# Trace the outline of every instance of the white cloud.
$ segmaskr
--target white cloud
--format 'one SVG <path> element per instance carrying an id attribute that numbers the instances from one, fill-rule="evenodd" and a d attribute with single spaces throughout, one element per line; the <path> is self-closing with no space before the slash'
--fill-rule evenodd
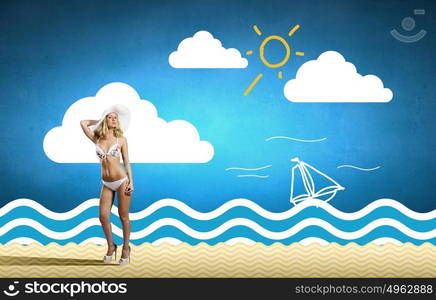
<path id="1" fill-rule="evenodd" d="M 238 50 L 234 48 L 225 49 L 219 40 L 214 38 L 208 31 L 199 31 L 192 37 L 184 39 L 179 45 L 177 51 L 171 53 L 169 57 L 169 64 L 175 68 L 246 68 L 248 64 L 247 59 L 243 58 Z"/>
<path id="2" fill-rule="evenodd" d="M 129 108 L 131 115 L 129 128 L 124 134 L 128 140 L 129 152 L 129 158 L 132 163 L 206 163 L 214 157 L 214 148 L 208 141 L 201 141 L 197 129 L 187 121 L 179 120 L 168 122 L 158 117 L 157 110 L 151 102 L 141 99 L 135 90 L 127 84 L 115 82 L 103 86 L 94 97 L 86 97 L 78 100 L 67 109 L 62 122 L 62 126 L 51 129 L 44 138 L 43 147 L 46 154 L 51 160 L 60 163 L 95 163 L 99 162 L 95 152 L 95 146 L 84 134 L 79 124 L 80 120 L 89 119 L 99 119 L 106 108 L 114 104 L 121 103 Z"/>
<path id="3" fill-rule="evenodd" d="M 369 75 L 363 76 L 358 73 L 355 66 L 351 62 L 346 62 L 343 56 L 339 53 L 335 51 L 328 51 L 321 54 L 317 60 L 312 60 L 303 64 L 297 71 L 296 78 L 287 82 L 284 87 L 284 94 L 287 99 L 294 102 L 389 102 L 393 96 L 392 90 L 383 87 L 383 82 L 376 75 Z"/>

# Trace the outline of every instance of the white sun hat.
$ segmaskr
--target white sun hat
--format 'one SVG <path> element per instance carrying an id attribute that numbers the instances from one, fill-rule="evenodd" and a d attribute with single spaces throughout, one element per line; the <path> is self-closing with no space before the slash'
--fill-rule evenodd
<path id="1" fill-rule="evenodd" d="M 108 114 L 114 112 L 118 115 L 118 121 L 120 126 L 124 132 L 128 129 L 130 122 L 130 112 L 128 108 L 124 105 L 120 104 L 115 104 L 105 109 L 100 119 L 96 125 L 92 126 L 92 130 L 96 130 L 103 121 Z"/>

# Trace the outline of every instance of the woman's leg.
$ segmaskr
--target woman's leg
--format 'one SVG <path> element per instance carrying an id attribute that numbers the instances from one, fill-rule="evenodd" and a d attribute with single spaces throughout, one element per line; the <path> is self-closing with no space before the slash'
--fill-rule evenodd
<path id="1" fill-rule="evenodd" d="M 112 228 L 110 220 L 110 213 L 114 200 L 114 192 L 108 188 L 104 185 L 102 185 L 101 196 L 100 194 L 99 213 L 99 217 L 107 242 L 108 246 L 108 250 L 106 255 L 111 256 L 115 250 L 114 243 L 112 235 Z"/>
<path id="2" fill-rule="evenodd" d="M 130 237 L 131 227 L 129 216 L 130 204 L 131 200 L 131 196 L 124 194 L 125 190 L 128 183 L 128 181 L 126 181 L 121 184 L 117 191 L 118 197 L 118 211 L 120 219 L 122 224 L 123 230 L 123 248 L 121 257 L 126 259 L 129 255 L 129 249 L 128 249 Z"/>

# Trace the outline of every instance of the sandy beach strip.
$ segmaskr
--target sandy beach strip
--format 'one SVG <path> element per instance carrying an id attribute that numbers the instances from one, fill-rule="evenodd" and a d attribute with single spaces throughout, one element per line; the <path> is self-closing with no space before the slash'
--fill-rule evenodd
<path id="1" fill-rule="evenodd" d="M 324 245 L 313 243 L 305 246 L 297 243 L 286 246 L 280 243 L 276 243 L 269 246 L 259 243 L 248 245 L 241 243 L 230 245 L 222 243 L 213 246 L 203 243 L 194 246 L 184 243 L 173 245 L 165 243 L 158 246 L 147 243 L 138 246 L 132 245 L 131 265 L 119 266 L 116 262 L 106 265 L 101 262 L 107 247 L 90 243 L 83 245 L 69 243 L 63 246 L 53 243 L 43 246 L 37 243 L 26 245 L 14 244 L 0 245 L 0 276 L 4 278 L 51 277 L 86 278 L 111 278 L 118 277 L 143 278 L 148 277 L 165 278 L 263 278 L 350 277 L 436 277 L 436 246 L 428 243 L 418 246 L 408 243 L 397 245 L 390 243 L 381 246 L 372 243 L 362 246 L 352 243 L 342 246 L 335 243 Z M 119 247 L 117 260 L 122 253 Z"/>

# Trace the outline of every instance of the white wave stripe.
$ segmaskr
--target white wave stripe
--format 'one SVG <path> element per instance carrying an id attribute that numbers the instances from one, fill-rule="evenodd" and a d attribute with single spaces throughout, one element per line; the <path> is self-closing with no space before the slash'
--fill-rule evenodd
<path id="1" fill-rule="evenodd" d="M 174 246 L 182 243 L 183 242 L 175 238 L 169 237 L 165 237 L 154 241 L 153 243 L 152 241 L 152 245 L 157 246 L 161 245 L 165 243 L 167 243 Z"/>
<path id="2" fill-rule="evenodd" d="M 404 234 L 415 239 L 422 240 L 430 239 L 436 237 L 436 229 L 426 232 L 420 232 L 412 230 L 400 222 L 396 220 L 388 218 L 383 218 L 375 220 L 358 230 L 353 232 L 346 232 L 338 229 L 329 223 L 321 219 L 315 218 L 309 218 L 301 221 L 289 229 L 281 232 L 273 232 L 264 228 L 255 222 L 244 218 L 236 218 L 228 221 L 213 230 L 206 232 L 201 232 L 194 230 L 178 220 L 170 218 L 165 218 L 154 222 L 144 229 L 130 234 L 132 239 L 139 239 L 148 235 L 163 226 L 174 226 L 191 237 L 201 240 L 206 240 L 214 238 L 222 234 L 231 228 L 237 226 L 244 226 L 253 230 L 264 237 L 274 240 L 279 240 L 288 238 L 309 226 L 317 226 L 323 228 L 331 234 L 339 238 L 347 240 L 357 239 L 367 234 L 378 227 L 383 226 L 388 226 L 393 227 L 400 231 Z M 122 232 L 117 227 L 115 233 L 121 236 Z"/>
<path id="3" fill-rule="evenodd" d="M 291 137 L 283 136 L 275 136 L 265 139 L 265 141 L 269 141 L 273 139 L 287 139 L 300 142 L 305 142 L 309 143 L 314 142 L 320 142 L 326 140 L 327 138 L 316 139 L 314 140 L 300 139 Z"/>
<path id="4" fill-rule="evenodd" d="M 298 242 L 301 244 L 305 246 L 308 245 L 315 243 L 317 243 L 321 245 L 328 245 L 329 243 L 329 242 L 323 239 L 315 237 L 308 237 Z"/>
<path id="5" fill-rule="evenodd" d="M 368 243 L 374 243 L 378 245 L 383 245 L 387 243 L 393 243 L 396 245 L 403 245 L 403 243 L 393 238 L 386 237 L 382 237 L 373 240 L 370 242 Z M 308 245 L 313 243 L 317 243 L 323 245 L 327 245 L 331 243 L 323 239 L 315 237 L 309 237 L 300 241 L 299 243 L 303 245 Z"/>
<path id="6" fill-rule="evenodd" d="M 339 165 L 341 166 L 337 166 L 337 168 L 352 168 L 357 169 L 363 171 L 371 171 L 376 170 L 380 168 L 380 166 L 379 166 L 372 168 L 361 168 L 356 166 L 350 165 Z"/>
<path id="7" fill-rule="evenodd" d="M 259 215 L 267 219 L 274 220 L 284 220 L 292 217 L 308 207 L 315 206 L 324 210 L 335 217 L 344 220 L 353 220 L 360 219 L 379 207 L 392 207 L 411 219 L 424 221 L 436 218 L 436 209 L 432 211 L 424 213 L 414 212 L 399 202 L 391 199 L 380 199 L 370 203 L 365 207 L 358 211 L 350 213 L 340 211 L 324 201 L 318 200 L 308 200 L 301 203 L 284 212 L 278 213 L 268 211 L 264 209 L 257 204 L 247 199 L 242 198 L 230 200 L 214 210 L 209 212 L 198 212 L 179 200 L 169 199 L 162 199 L 152 204 L 145 209 L 138 212 L 129 214 L 132 221 L 142 219 L 150 215 L 163 207 L 174 207 L 193 219 L 202 220 L 209 220 L 218 217 L 227 211 L 235 207 L 245 207 L 255 212 Z M 63 213 L 56 213 L 49 210 L 33 200 L 25 199 L 18 199 L 9 203 L 0 209 L 0 216 L 4 215 L 14 208 L 21 206 L 29 206 L 48 218 L 56 220 L 66 220 L 76 216 L 85 210 L 92 206 L 98 206 L 99 199 L 91 199 L 86 201 L 71 211 Z M 118 209 L 114 204 L 110 212 L 118 217 Z"/>
<path id="8" fill-rule="evenodd" d="M 279 240 L 288 238 L 309 226 L 317 226 L 322 228 L 338 238 L 349 240 L 357 239 L 367 234 L 373 230 L 381 226 L 390 226 L 400 231 L 404 234 L 414 239 L 423 240 L 431 239 L 436 237 L 436 229 L 426 232 L 420 232 L 412 230 L 400 222 L 396 220 L 388 218 L 383 218 L 375 220 L 358 230 L 353 232 L 346 232 L 338 229 L 329 223 L 319 218 L 308 218 L 301 221 L 292 227 L 282 232 L 275 232 L 267 230 L 255 222 L 244 218 L 235 218 L 224 223 L 218 227 L 208 232 L 202 232 L 194 230 L 182 222 L 172 218 L 164 218 L 154 222 L 147 227 L 139 231 L 131 233 L 131 239 L 134 240 L 144 238 L 160 228 L 164 226 L 171 226 L 175 227 L 191 237 L 201 240 L 206 240 L 214 238 L 222 234 L 233 227 L 238 226 L 244 226 L 253 230 L 264 237 L 274 240 Z M 0 236 L 6 233 L 15 227 L 24 225 L 31 227 L 50 238 L 61 240 L 72 238 L 88 228 L 96 225 L 100 226 L 99 220 L 95 218 L 90 219 L 83 222 L 71 230 L 63 232 L 57 232 L 50 230 L 35 220 L 24 218 L 12 220 L 0 228 Z M 122 238 L 122 229 L 112 224 L 113 233 Z"/>
<path id="9" fill-rule="evenodd" d="M 92 218 L 85 221 L 81 223 L 74 228 L 70 230 L 63 232 L 59 232 L 53 231 L 47 228 L 43 225 L 36 221 L 32 219 L 26 218 L 19 218 L 8 222 L 0 228 L 0 236 L 6 233 L 16 227 L 21 226 L 26 226 L 31 227 L 47 237 L 59 240 L 63 240 L 71 238 L 79 234 L 83 231 L 92 226 L 101 226 L 100 222 L 98 218 Z"/>
<path id="10" fill-rule="evenodd" d="M 225 169 L 226 171 L 231 170 L 236 170 L 253 171 L 260 170 L 271 167 L 273 165 L 269 164 L 271 165 L 262 166 L 264 167 L 254 168 L 246 168 L 234 167 L 230 167 Z"/>
<path id="11" fill-rule="evenodd" d="M 17 243 L 23 245 L 28 245 L 34 243 L 36 243 L 42 245 L 40 242 L 34 239 L 26 237 L 17 237 L 19 238 L 15 238 L 9 241 L 5 244 L 6 246 L 11 244 L 13 243 Z"/>
<path id="12" fill-rule="evenodd" d="M 13 243 L 17 243 L 23 245 L 29 245 L 33 243 L 37 243 L 42 245 L 42 243 L 34 239 L 26 237 L 18 237 L 9 241 L 4 245 L 9 245 Z M 331 243 L 321 238 L 313 237 L 306 237 L 297 243 L 304 245 L 309 245 L 313 243 L 317 243 L 321 245 L 327 245 Z M 241 237 L 237 237 L 228 240 L 224 243 L 232 246 L 237 244 L 242 243 L 246 245 L 253 245 L 257 242 L 247 238 Z M 175 246 L 184 242 L 175 238 L 169 237 L 165 237 L 157 240 L 152 243 L 152 245 L 157 246 L 167 243 Z M 392 243 L 396 245 L 403 245 L 403 243 L 393 238 L 386 237 L 383 237 L 372 240 L 370 243 L 374 243 L 378 245 L 384 245 L 388 243 Z M 80 242 L 79 245 L 84 245 L 90 243 L 98 245 L 107 245 L 106 239 L 99 237 L 91 237 Z"/>
<path id="13" fill-rule="evenodd" d="M 233 245 L 241 243 L 247 245 L 251 245 L 249 246 L 256 244 L 256 242 L 250 239 L 241 237 L 235 237 L 237 238 L 233 238 L 226 241 L 225 244 L 233 246 Z"/>
<path id="14" fill-rule="evenodd" d="M 323 209 L 337 218 L 345 220 L 353 220 L 360 219 L 379 207 L 389 206 L 396 209 L 408 217 L 417 220 L 430 220 L 436 218 L 436 209 L 430 212 L 424 213 L 420 213 L 412 211 L 402 204 L 394 200 L 388 199 L 380 199 L 369 204 L 357 212 L 349 213 L 343 212 L 335 208 L 328 203 L 320 200 L 307 200 L 293 207 L 289 210 L 284 212 L 278 213 L 271 212 L 264 209 L 257 204 L 247 199 L 240 198 L 229 201 L 213 211 L 204 213 L 194 210 L 183 202 L 173 199 L 163 199 L 154 203 L 147 208 L 139 212 L 130 214 L 131 220 L 136 220 L 144 218 L 163 207 L 171 206 L 178 209 L 186 215 L 194 219 L 201 220 L 209 220 L 220 216 L 229 210 L 235 207 L 245 207 L 250 209 L 259 215 L 267 219 L 274 220 L 284 220 L 292 217 L 296 215 L 301 211 L 308 207 L 314 206 Z M 111 212 L 118 215 L 117 208 L 113 207 Z"/>
<path id="15" fill-rule="evenodd" d="M 228 240 L 224 242 L 224 243 L 228 245 L 233 246 L 240 243 L 251 246 L 252 245 L 256 244 L 256 241 L 252 240 L 248 238 L 240 237 L 236 237 Z M 167 243 L 175 246 L 182 243 L 182 241 L 178 239 L 169 237 L 164 237 L 152 242 L 152 245 L 157 246 Z M 329 242 L 323 239 L 314 237 L 309 237 L 297 242 L 303 245 L 309 245 L 313 243 L 317 243 L 322 245 L 326 245 L 330 244 Z M 389 238 L 381 238 L 376 241 L 380 240 L 380 243 L 386 243 L 382 241 Z M 403 244 L 402 243 L 394 239 L 390 240 L 396 241 L 401 244 Z"/>
<path id="16" fill-rule="evenodd" d="M 268 175 L 238 175 L 238 177 L 250 177 L 263 178 L 267 178 L 270 176 Z"/>
<path id="17" fill-rule="evenodd" d="M 4 215 L 13 209 L 18 207 L 25 206 L 32 208 L 37 211 L 41 214 L 48 218 L 55 220 L 67 220 L 73 218 L 81 213 L 87 209 L 91 207 L 99 205 L 99 199 L 90 199 L 82 203 L 73 209 L 67 212 L 59 213 L 51 211 L 46 208 L 39 203 L 33 200 L 29 199 L 21 198 L 22 199 L 17 199 L 10 202 L 1 208 L 0 209 L 0 217 Z"/>
<path id="18" fill-rule="evenodd" d="M 393 243 L 397 245 L 403 245 L 403 243 L 402 242 L 395 239 L 393 238 L 383 237 L 374 240 L 370 242 L 379 245 L 383 245 L 387 243 Z"/>
<path id="19" fill-rule="evenodd" d="M 84 245 L 90 243 L 98 245 L 107 245 L 107 240 L 103 238 L 99 237 L 92 237 L 87 239 L 86 239 L 79 243 L 79 245 Z"/>
<path id="20" fill-rule="evenodd" d="M 42 243 L 41 242 L 31 238 L 25 237 L 20 237 L 10 240 L 4 245 L 8 245 L 14 243 L 18 243 L 22 245 L 28 245 L 34 243 L 36 243 L 42 245 Z M 99 237 L 94 237 L 86 239 L 79 243 L 79 245 L 84 245 L 90 243 L 98 245 L 106 245 L 107 243 L 106 239 Z"/>

